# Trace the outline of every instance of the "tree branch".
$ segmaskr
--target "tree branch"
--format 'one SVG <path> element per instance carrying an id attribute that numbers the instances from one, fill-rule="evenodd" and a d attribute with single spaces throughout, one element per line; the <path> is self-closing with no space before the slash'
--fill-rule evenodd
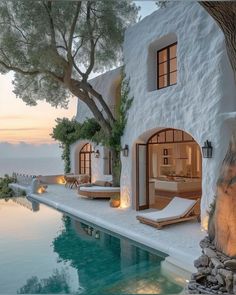
<path id="1" fill-rule="evenodd" d="M 91 3 L 89 0 L 87 3 L 87 8 L 86 19 L 88 28 L 90 44 L 90 63 L 88 68 L 85 73 L 84 78 L 87 82 L 88 77 L 92 70 L 94 66 L 95 60 L 95 47 L 96 45 L 93 38 L 93 34 L 90 17 L 91 9 Z"/>
<path id="2" fill-rule="evenodd" d="M 24 70 L 18 67 L 14 66 L 8 65 L 4 62 L 0 60 L 0 65 L 2 65 L 2 66 L 10 71 L 12 70 L 12 71 L 25 75 L 33 76 L 41 74 L 46 74 L 50 76 L 55 80 L 61 83 L 63 83 L 63 77 L 60 77 L 55 74 L 55 73 L 45 70 L 31 70 L 33 71 L 28 70 Z"/>
<path id="3" fill-rule="evenodd" d="M 54 24 L 51 14 L 51 8 L 52 4 L 51 1 L 47 1 L 49 2 L 43 2 L 43 4 L 47 13 L 47 14 L 49 18 L 49 23 L 51 39 L 51 42 L 55 50 L 56 50 L 56 40 L 55 33 Z"/>
<path id="4" fill-rule="evenodd" d="M 89 93 L 97 99 L 101 105 L 107 116 L 109 121 L 112 123 L 116 122 L 115 121 L 115 119 L 110 109 L 104 99 L 102 95 L 95 90 L 92 86 L 92 85 L 87 82 L 81 82 L 83 86 L 83 88 L 87 90 L 88 92 Z"/>
<path id="5" fill-rule="evenodd" d="M 71 49 L 72 51 L 73 36 L 75 31 L 76 25 L 80 11 L 81 7 L 81 1 L 78 1 L 77 4 L 75 13 L 71 27 L 69 36 L 68 45 L 68 50 L 71 55 L 72 55 Z"/>
<path id="6" fill-rule="evenodd" d="M 72 79 L 69 85 L 68 86 L 72 94 L 73 94 L 86 104 L 89 108 L 100 125 L 108 135 L 110 135 L 112 130 L 112 128 L 108 121 L 106 120 L 96 104 L 90 96 L 88 91 L 84 90 L 83 86 L 79 81 Z"/>
<path id="7" fill-rule="evenodd" d="M 60 33 L 64 42 L 65 47 L 68 52 L 68 45 L 65 37 L 65 33 L 60 30 L 60 28 L 58 28 L 58 30 Z"/>
<path id="8" fill-rule="evenodd" d="M 75 69 L 79 74 L 80 76 L 81 74 L 82 79 L 84 77 L 84 73 L 80 70 L 76 63 L 74 59 L 74 57 L 72 57 L 72 59 L 73 65 Z"/>
<path id="9" fill-rule="evenodd" d="M 4 62 L 0 60 L 0 65 L 1 65 L 8 70 L 11 71 L 11 70 L 25 75 L 32 75 L 30 76 L 36 75 L 42 73 L 38 70 L 31 70 L 33 71 L 25 70 L 21 69 L 15 66 L 8 65 Z"/>

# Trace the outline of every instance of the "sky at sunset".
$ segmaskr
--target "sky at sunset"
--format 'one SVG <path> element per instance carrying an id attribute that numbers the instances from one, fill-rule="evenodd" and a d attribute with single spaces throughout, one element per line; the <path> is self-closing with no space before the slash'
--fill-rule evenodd
<path id="1" fill-rule="evenodd" d="M 6 75 L 0 75 L 0 143 L 5 142 L 13 144 L 18 144 L 21 142 L 37 145 L 42 144 L 49 144 L 54 142 L 49 135 L 52 131 L 52 129 L 55 124 L 55 119 L 59 117 L 67 117 L 71 118 L 76 115 L 77 98 L 71 98 L 68 109 L 54 108 L 47 103 L 43 102 L 39 102 L 37 106 L 32 107 L 27 105 L 20 99 L 14 95 L 12 82 L 13 74 L 11 73 Z M 140 14 L 143 17 L 156 9 L 155 1 L 136 1 L 137 4 L 141 6 Z"/>
<path id="2" fill-rule="evenodd" d="M 55 119 L 58 117 L 73 117 L 76 113 L 76 98 L 71 99 L 68 109 L 54 108 L 45 102 L 39 102 L 37 106 L 27 106 L 21 99 L 17 98 L 12 91 L 13 87 L 11 80 L 12 76 L 13 75 L 9 74 L 0 76 L 0 83 L 1 87 L 0 98 L 0 141 L 12 143 L 18 143 L 22 141 L 25 142 L 37 144 L 47 143 L 51 143 L 53 139 L 48 135 L 52 132 L 52 128 L 55 124 Z"/>

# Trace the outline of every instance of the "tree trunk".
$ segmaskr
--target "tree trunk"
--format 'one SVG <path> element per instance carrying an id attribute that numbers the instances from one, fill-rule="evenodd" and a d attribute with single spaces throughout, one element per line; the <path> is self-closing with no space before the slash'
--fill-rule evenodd
<path id="1" fill-rule="evenodd" d="M 209 236 L 213 241 L 218 250 L 231 257 L 236 256 L 236 190 L 236 134 L 234 134 L 231 139 L 231 141 L 228 150 L 224 159 L 217 184 L 217 191 L 216 198 L 215 211 L 212 217 L 209 222 Z"/>
<path id="2" fill-rule="evenodd" d="M 112 171 L 113 187 L 119 187 L 120 185 L 121 168 L 121 164 L 120 151 L 114 150 L 116 149 L 111 149 L 112 157 Z"/>
<path id="3" fill-rule="evenodd" d="M 236 220 L 236 135 L 234 134 L 231 139 L 229 147 L 221 168 L 220 175 L 217 184 L 217 192 L 215 202 L 215 206 L 210 215 L 208 227 L 209 238 L 214 242 L 216 248 L 231 257 L 236 256 L 236 226 L 235 228 Z M 232 67 L 235 81 L 236 83 L 236 2 L 232 1 L 200 1 L 199 3 L 212 17 L 220 27 L 225 37 L 225 40 L 228 57 Z"/>
<path id="4" fill-rule="evenodd" d="M 229 59 L 234 73 L 234 78 L 236 83 L 236 2 L 234 1 L 200 1 L 199 4 L 203 6 L 208 13 L 209 13 L 219 26 L 223 32 L 225 37 L 226 47 Z"/>
<path id="5" fill-rule="evenodd" d="M 72 80 L 69 86 L 70 91 L 86 104 L 101 127 L 105 132 L 108 138 L 112 135 L 112 128 L 110 124 L 109 119 L 110 116 L 106 112 L 108 119 L 105 118 L 102 113 L 99 109 L 97 105 L 92 98 L 91 99 L 88 93 L 89 92 L 83 92 L 81 95 L 81 90 L 77 81 L 73 80 Z M 112 170 L 113 186 L 120 186 L 121 164 L 120 153 L 121 152 L 116 149 L 111 147 L 112 159 Z M 101 99 L 103 100 L 102 96 L 100 96 L 100 101 Z"/>

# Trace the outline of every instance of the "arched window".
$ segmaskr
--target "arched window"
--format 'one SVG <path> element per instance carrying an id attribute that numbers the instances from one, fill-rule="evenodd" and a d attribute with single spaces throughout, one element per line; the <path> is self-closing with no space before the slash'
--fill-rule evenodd
<path id="1" fill-rule="evenodd" d="M 80 150 L 79 161 L 80 165 L 79 166 L 79 173 L 82 174 L 86 174 L 91 176 L 91 160 L 92 148 L 91 144 L 88 143 L 83 146 L 84 147 Z"/>

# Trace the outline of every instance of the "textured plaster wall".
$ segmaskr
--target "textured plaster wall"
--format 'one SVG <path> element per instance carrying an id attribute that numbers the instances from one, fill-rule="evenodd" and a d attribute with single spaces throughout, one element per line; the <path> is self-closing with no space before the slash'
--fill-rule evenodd
<path id="1" fill-rule="evenodd" d="M 101 75 L 91 80 L 90 79 L 90 83 L 96 91 L 102 94 L 109 107 L 113 107 L 115 105 L 116 99 L 116 89 L 120 82 L 121 78 L 120 71 L 121 73 L 121 68 L 117 68 L 117 69 L 112 70 Z M 78 122 L 82 122 L 88 118 L 93 117 L 93 116 L 91 112 L 85 103 L 79 100 L 78 101 L 77 106 L 77 110 L 76 119 Z M 102 111 L 102 109 L 100 106 L 100 110 Z"/>
<path id="2" fill-rule="evenodd" d="M 135 197 L 135 146 L 137 142 L 146 142 L 148 138 L 153 132 L 166 127 L 181 129 L 192 135 L 201 147 L 208 138 L 212 143 L 214 150 L 212 159 L 203 159 L 202 165 L 203 175 L 202 187 L 203 191 L 201 208 L 203 217 L 214 196 L 216 179 L 218 175 L 219 167 L 224 156 L 232 129 L 235 128 L 236 92 L 231 68 L 226 53 L 223 34 L 213 20 L 198 3 L 174 2 L 168 3 L 166 7 L 155 12 L 136 25 L 128 29 L 125 36 L 124 51 L 126 73 L 130 80 L 130 87 L 134 100 L 129 113 L 128 121 L 122 141 L 124 145 L 128 144 L 132 152 L 128 158 L 122 158 L 122 176 L 121 180 L 122 196 L 127 205 L 131 205 L 132 201 Z M 159 90 L 154 90 L 153 77 L 154 73 L 153 66 L 156 62 L 153 52 L 173 42 L 177 41 L 178 81 L 176 85 Z"/>
<path id="3" fill-rule="evenodd" d="M 109 175 L 104 175 L 104 148 L 105 147 L 93 145 L 95 144 L 91 142 L 90 143 L 95 151 L 99 150 L 100 153 L 100 157 L 98 158 L 95 157 L 93 153 L 91 156 L 91 170 L 92 182 L 96 181 L 97 180 L 102 180 L 111 181 L 113 176 Z M 89 142 L 87 141 L 81 140 L 83 141 L 78 141 L 72 145 L 71 146 L 70 156 L 71 158 L 71 172 L 77 174 L 79 174 L 79 155 L 80 151 L 85 144 Z"/>
<path id="4" fill-rule="evenodd" d="M 95 78 L 89 81 L 96 91 L 102 94 L 105 100 L 108 104 L 112 110 L 116 102 L 116 90 L 120 82 L 121 76 L 120 74 L 121 70 L 119 67 Z M 100 157 L 96 158 L 92 154 L 92 181 L 98 180 L 104 180 L 111 181 L 111 175 L 104 175 L 104 148 L 100 146 L 95 146 L 93 142 L 94 149 L 100 151 Z M 79 141 L 71 146 L 71 161 L 72 167 L 71 171 L 77 173 L 79 172 L 79 153 L 84 144 L 88 142 L 85 141 Z M 94 117 L 86 104 L 79 100 L 78 99 L 76 119 L 78 122 L 82 122 L 88 118 Z"/>
<path id="5" fill-rule="evenodd" d="M 135 147 L 138 142 L 145 143 L 152 134 L 164 128 L 177 128 L 190 133 L 201 147 L 206 140 L 212 141 L 213 149 L 213 159 L 203 159 L 202 166 L 202 187 L 203 191 L 201 207 L 203 218 L 213 198 L 215 191 L 215 186 L 220 166 L 226 151 L 231 133 L 236 127 L 236 91 L 231 68 L 227 56 L 223 34 L 213 20 L 198 3 L 168 2 L 166 7 L 155 12 L 127 30 L 125 35 L 124 52 L 125 71 L 130 80 L 130 94 L 134 99 L 129 113 L 127 125 L 122 140 L 122 146 L 128 143 L 130 151 L 129 157 L 122 157 L 121 193 L 123 206 L 134 206 L 136 192 L 135 189 L 136 185 L 135 178 L 136 164 Z M 176 41 L 178 42 L 177 48 L 178 70 L 178 84 L 156 91 L 156 51 Z M 115 99 L 115 89 L 120 76 L 120 68 L 100 76 L 92 80 L 92 85 L 106 97 L 111 99 L 113 106 Z M 76 119 L 81 122 L 90 115 L 86 106 L 79 100 Z M 99 178 L 103 178 L 102 156 L 100 159 L 93 159 L 93 173 Z M 72 163 L 76 157 L 76 146 L 79 147 L 79 142 L 72 147 Z"/>

